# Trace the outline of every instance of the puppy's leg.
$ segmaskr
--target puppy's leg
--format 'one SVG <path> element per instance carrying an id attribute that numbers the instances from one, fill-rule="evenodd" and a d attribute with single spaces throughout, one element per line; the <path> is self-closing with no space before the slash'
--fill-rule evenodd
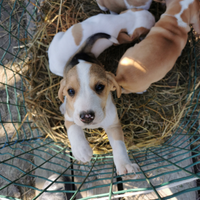
<path id="1" fill-rule="evenodd" d="M 79 161 L 82 161 L 83 163 L 88 162 L 90 161 L 93 154 L 93 152 L 90 146 L 89 145 L 88 141 L 86 140 L 85 135 L 81 127 L 78 126 L 72 122 L 68 121 L 65 121 L 65 125 L 67 129 L 68 138 L 69 138 L 71 145 L 72 152 L 74 157 Z"/>
<path id="2" fill-rule="evenodd" d="M 117 171 L 118 174 L 120 175 L 128 173 L 134 173 L 139 171 L 139 166 L 136 164 L 131 162 L 128 156 L 124 141 L 124 136 L 119 120 L 117 123 L 108 127 L 106 131 L 111 145 L 113 149 L 113 153 L 114 161 Z M 137 178 L 137 176 L 134 177 Z"/>

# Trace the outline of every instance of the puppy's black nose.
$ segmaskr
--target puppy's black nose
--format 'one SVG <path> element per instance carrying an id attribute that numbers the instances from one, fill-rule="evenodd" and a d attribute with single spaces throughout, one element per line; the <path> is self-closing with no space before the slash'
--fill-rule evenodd
<path id="1" fill-rule="evenodd" d="M 93 111 L 89 111 L 85 112 L 84 111 L 80 113 L 80 118 L 83 123 L 87 123 L 87 124 L 91 123 L 94 119 L 95 117 L 95 113 Z"/>

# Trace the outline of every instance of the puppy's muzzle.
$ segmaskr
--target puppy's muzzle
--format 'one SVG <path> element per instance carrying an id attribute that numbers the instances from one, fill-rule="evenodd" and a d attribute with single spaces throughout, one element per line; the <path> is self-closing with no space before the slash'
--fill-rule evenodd
<path id="1" fill-rule="evenodd" d="M 80 118 L 82 122 L 87 124 L 91 123 L 94 119 L 95 117 L 95 113 L 93 111 L 89 111 L 85 112 L 84 111 L 80 113 Z"/>

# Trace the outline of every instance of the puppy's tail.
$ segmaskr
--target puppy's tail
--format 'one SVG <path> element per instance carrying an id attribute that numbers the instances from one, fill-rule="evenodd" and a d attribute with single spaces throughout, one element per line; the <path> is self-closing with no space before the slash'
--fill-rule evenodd
<path id="1" fill-rule="evenodd" d="M 118 40 L 112 36 L 108 34 L 104 33 L 97 33 L 91 36 L 82 44 L 77 53 L 83 52 L 84 53 L 91 53 L 92 48 L 96 41 L 100 39 L 107 39 L 111 41 L 111 42 L 115 44 L 119 44 Z"/>
<path id="2" fill-rule="evenodd" d="M 77 64 L 78 57 L 80 58 L 80 56 L 85 60 L 94 62 L 99 63 L 96 58 L 91 52 L 93 46 L 97 40 L 102 39 L 107 39 L 113 43 L 115 44 L 119 44 L 118 40 L 110 35 L 105 33 L 97 33 L 87 38 L 87 39 L 80 47 L 75 53 L 68 61 L 66 64 L 67 67 L 69 65 L 75 66 L 73 65 Z M 66 71 L 68 69 L 65 67 Z M 76 55 L 78 55 L 79 56 L 77 57 Z"/>

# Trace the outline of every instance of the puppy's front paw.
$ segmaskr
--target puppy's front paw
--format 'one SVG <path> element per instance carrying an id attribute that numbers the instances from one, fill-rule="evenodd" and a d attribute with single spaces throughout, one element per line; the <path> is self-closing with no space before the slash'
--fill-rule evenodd
<path id="1" fill-rule="evenodd" d="M 138 165 L 134 163 L 127 163 L 129 164 L 125 163 L 127 164 L 120 163 L 117 167 L 116 165 L 117 173 L 119 175 L 121 175 L 129 173 L 134 173 L 134 175 L 129 176 L 132 178 L 138 178 L 138 175 L 137 177 L 136 172 L 139 172 L 140 170 Z"/>
<path id="2" fill-rule="evenodd" d="M 83 141 L 85 142 L 76 143 L 78 144 L 74 146 L 72 146 L 72 152 L 74 157 L 79 161 L 84 162 L 82 163 L 88 162 L 90 161 L 93 154 L 93 152 L 87 141 Z"/>

